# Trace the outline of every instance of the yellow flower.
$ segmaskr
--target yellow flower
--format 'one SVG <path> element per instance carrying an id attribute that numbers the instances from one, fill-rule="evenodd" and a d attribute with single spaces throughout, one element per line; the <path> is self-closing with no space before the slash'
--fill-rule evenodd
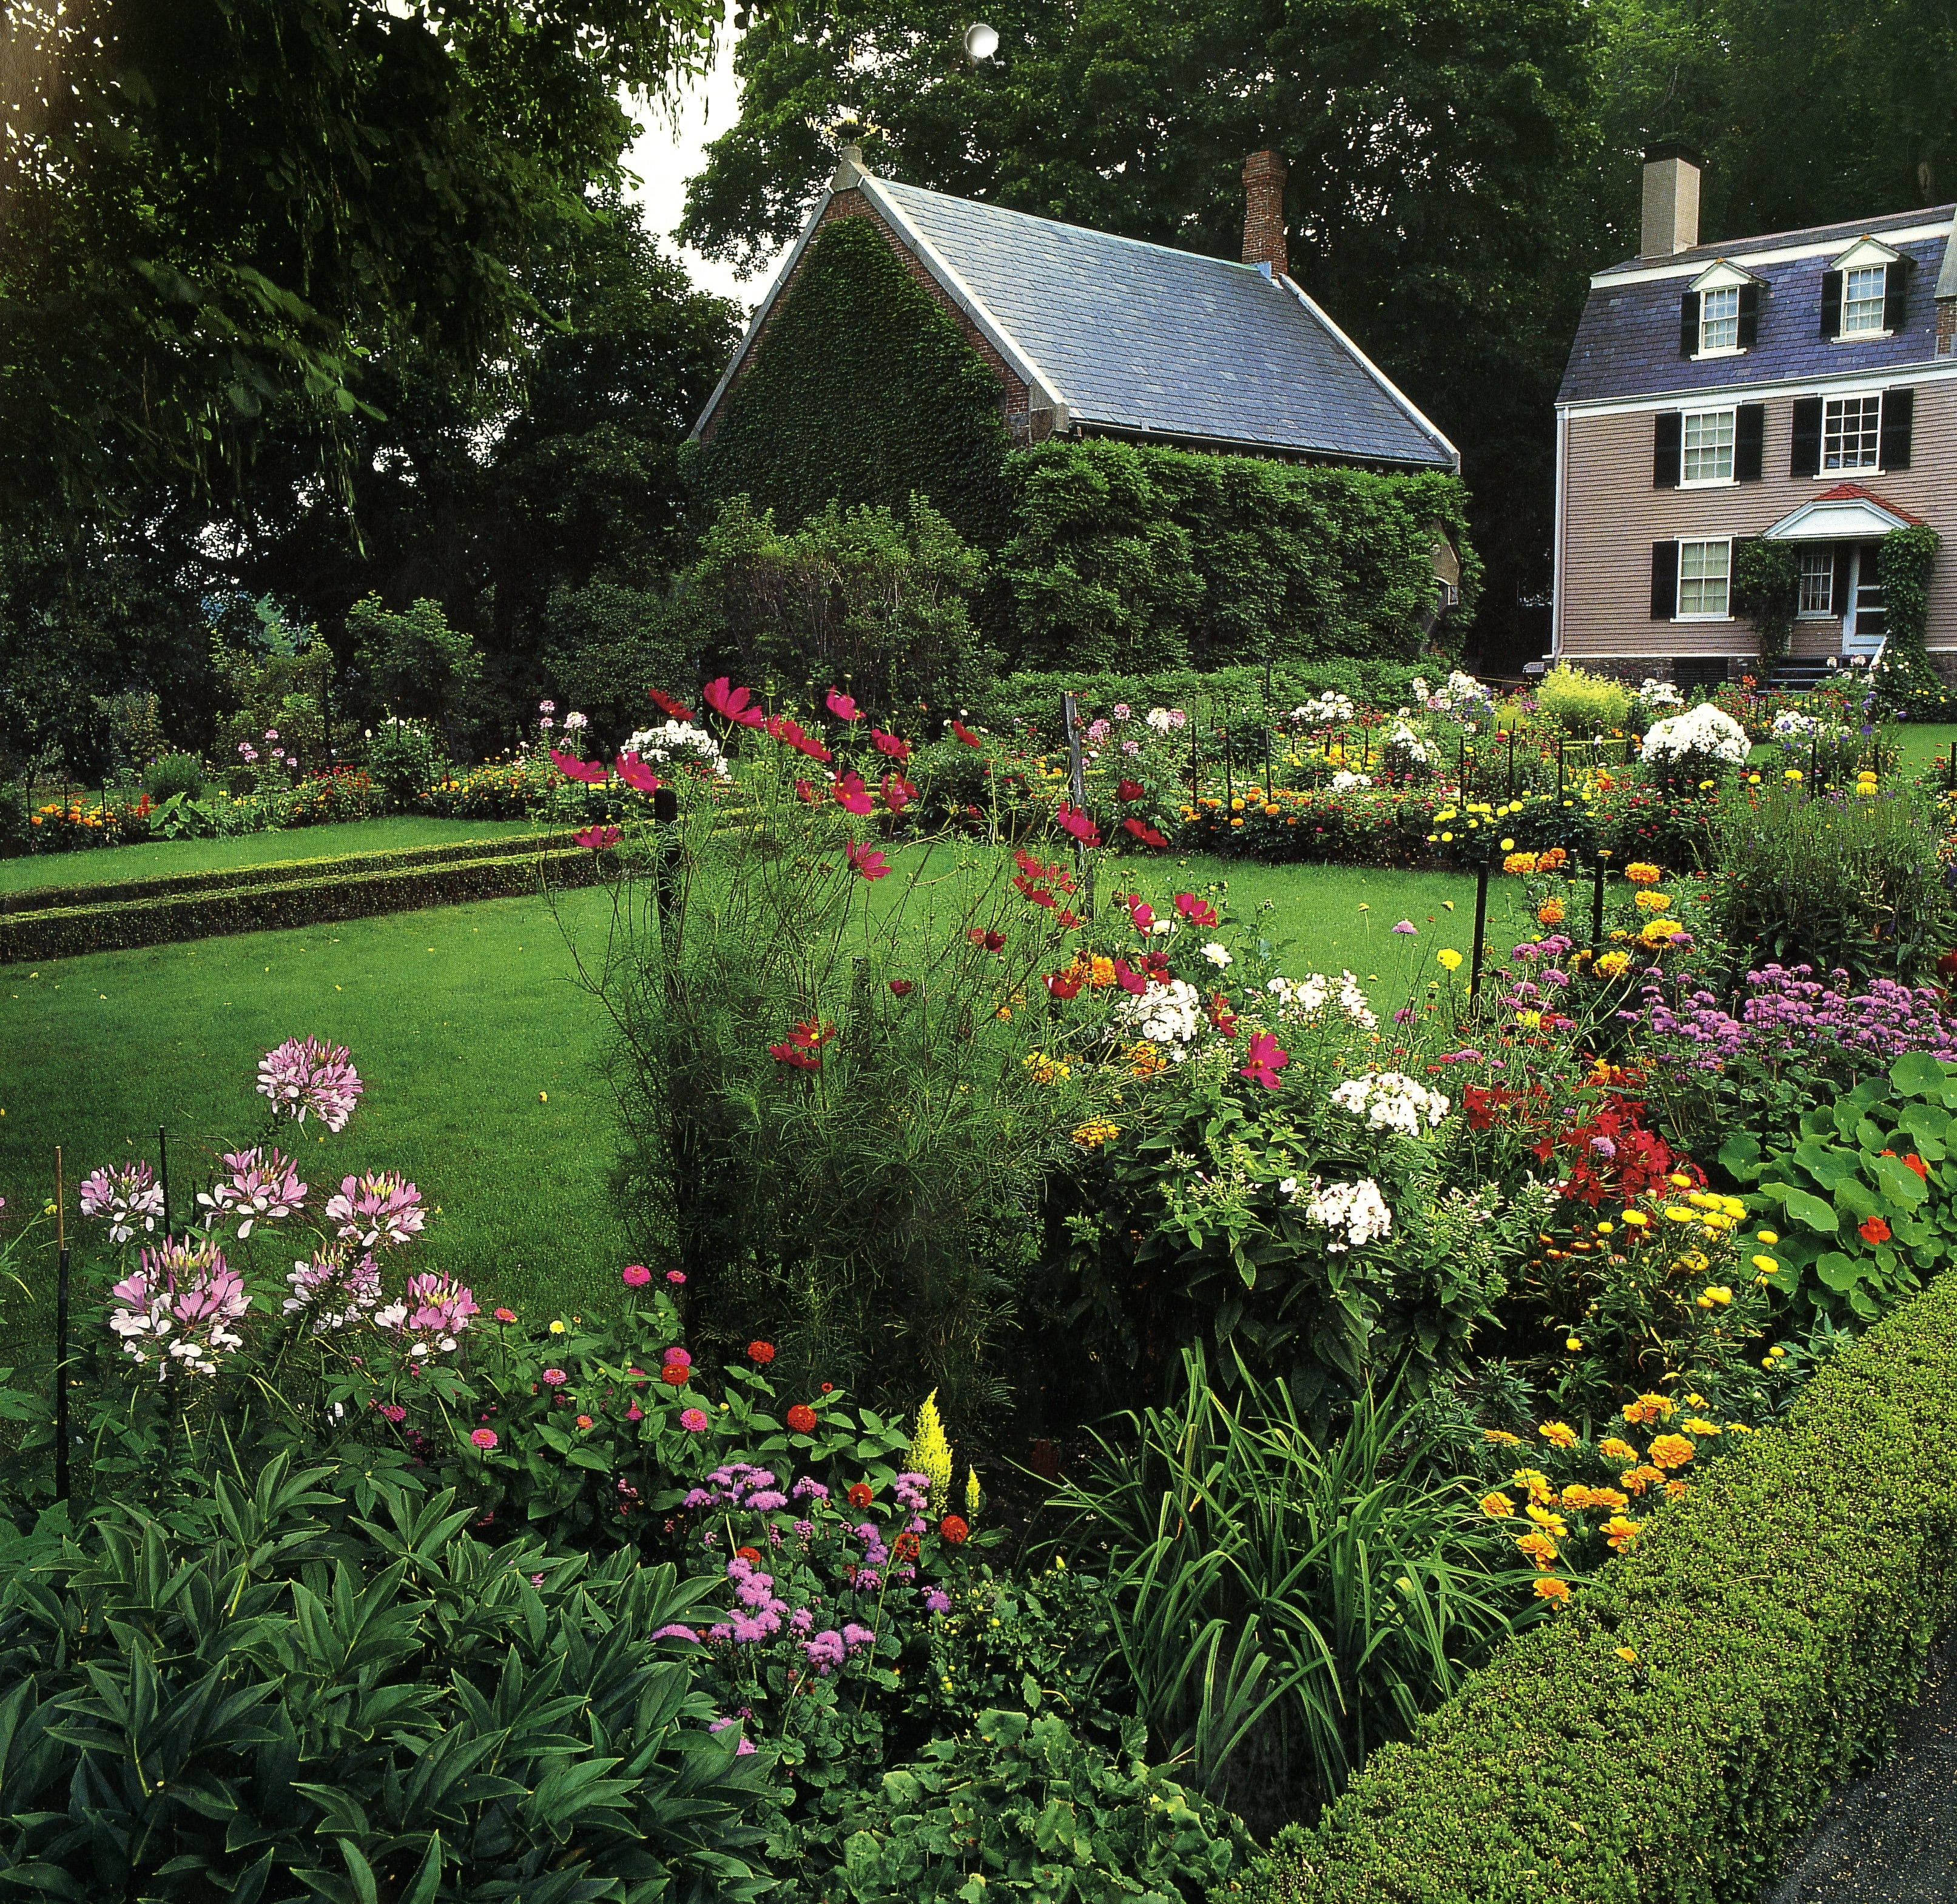
<path id="1" fill-rule="evenodd" d="M 1661 1434 L 1654 1440 L 1649 1451 L 1649 1460 L 1653 1466 L 1661 1469 L 1683 1466 L 1693 1458 L 1695 1452 L 1693 1444 L 1680 1434 Z"/>
<path id="2" fill-rule="evenodd" d="M 1604 1439 L 1598 1445 L 1600 1453 L 1605 1458 L 1612 1461 L 1635 1463 L 1638 1458 L 1636 1450 L 1632 1445 L 1617 1437 Z"/>
<path id="3" fill-rule="evenodd" d="M 1661 877 L 1661 868 L 1649 862 L 1634 862 L 1627 865 L 1624 870 L 1624 878 L 1632 884 L 1639 885 L 1651 885 L 1657 884 Z"/>
<path id="4" fill-rule="evenodd" d="M 1668 917 L 1660 917 L 1649 921 L 1639 935 L 1640 941 L 1648 948 L 1655 949 L 1684 929 L 1679 922 Z"/>
<path id="5" fill-rule="evenodd" d="M 1628 1497 L 1616 1488 L 1604 1487 L 1590 1490 L 1590 1504 L 1594 1507 L 1601 1507 L 1614 1510 L 1622 1509 L 1628 1504 Z"/>
<path id="6" fill-rule="evenodd" d="M 1579 1437 L 1573 1428 L 1560 1422 L 1551 1422 L 1542 1425 L 1538 1431 L 1541 1437 L 1560 1449 L 1567 1449 L 1576 1445 Z"/>
<path id="7" fill-rule="evenodd" d="M 1070 1134 L 1072 1141 L 1083 1149 L 1091 1150 L 1105 1144 L 1119 1135 L 1121 1127 L 1105 1119 L 1095 1118 L 1076 1128 Z"/>
<path id="8" fill-rule="evenodd" d="M 1437 954 L 1437 958 L 1445 970 L 1451 973 L 1458 969 L 1462 963 L 1462 954 L 1452 948 L 1443 948 Z"/>
<path id="9" fill-rule="evenodd" d="M 1642 1523 L 1621 1514 L 1614 1514 L 1604 1525 L 1602 1530 L 1612 1551 L 1620 1554 L 1627 1551 L 1635 1542 L 1641 1530 Z"/>
<path id="10" fill-rule="evenodd" d="M 1777 1245 L 1780 1240 L 1778 1233 L 1769 1230 L 1763 1229 L 1756 1232 L 1755 1240 L 1769 1247 Z"/>
<path id="11" fill-rule="evenodd" d="M 1671 903 L 1669 896 L 1654 890 L 1639 892 L 1635 897 L 1634 903 L 1639 909 L 1655 912 L 1664 912 Z"/>
<path id="12" fill-rule="evenodd" d="M 1636 1210 L 1627 1210 L 1623 1216 L 1623 1221 L 1627 1226 L 1634 1229 L 1640 1229 L 1648 1226 L 1650 1219 L 1646 1213 Z M 1600 967 L 1604 961 L 1599 960 Z"/>
<path id="13" fill-rule="evenodd" d="M 1617 1656 L 1629 1664 L 1634 1665 L 1637 1663 L 1639 1656 L 1634 1648 L 1623 1646 L 1616 1649 Z"/>
<path id="14" fill-rule="evenodd" d="M 1694 1416 L 1687 1419 L 1681 1425 L 1684 1433 L 1702 1437 L 1716 1436 L 1721 1431 L 1718 1425 L 1700 1417 Z"/>
<path id="15" fill-rule="evenodd" d="M 1798 783 L 1803 780 L 1804 776 L 1801 770 L 1788 769 L 1784 773 L 1783 777 L 1785 781 L 1793 783 Z"/>
<path id="16" fill-rule="evenodd" d="M 1546 1475 L 1541 1472 L 1532 1469 L 1519 1469 L 1512 1473 L 1512 1484 L 1527 1488 L 1532 1504 L 1545 1505 L 1554 1499 L 1554 1491 Z"/>
<path id="17" fill-rule="evenodd" d="M 1667 1481 L 1664 1485 L 1668 1499 L 1677 1501 L 1687 1497 L 1690 1491 L 1690 1484 L 1681 1479 L 1672 1479 Z"/>
<path id="18" fill-rule="evenodd" d="M 1483 1513 L 1491 1518 L 1512 1517 L 1514 1512 L 1513 1504 L 1505 1493 L 1491 1492 L 1481 1498 L 1479 1504 Z"/>
<path id="19" fill-rule="evenodd" d="M 1538 856 L 1529 852 L 1511 852 L 1503 861 L 1503 870 L 1506 873 L 1525 875 L 1534 873 L 1538 868 Z"/>
<path id="20" fill-rule="evenodd" d="M 1621 951 L 1611 951 L 1598 957 L 1595 962 L 1594 969 L 1598 975 L 1609 979 L 1614 979 L 1622 976 L 1629 967 L 1630 959 L 1627 954 Z"/>
<path id="21" fill-rule="evenodd" d="M 1513 1447 L 1520 1445 L 1519 1437 L 1512 1433 L 1494 1428 L 1484 1430 L 1484 1441 L 1489 1444 Z"/>
<path id="22" fill-rule="evenodd" d="M 1568 1582 L 1554 1576 L 1544 1576 L 1535 1582 L 1535 1592 L 1538 1598 L 1560 1604 L 1568 1602 L 1572 1590 Z"/>
<path id="23" fill-rule="evenodd" d="M 1595 1504 L 1592 1491 L 1586 1485 L 1573 1483 L 1565 1486 L 1562 1491 L 1560 1504 L 1567 1510 L 1582 1511 Z"/>
<path id="24" fill-rule="evenodd" d="M 1547 1571 L 1554 1563 L 1557 1551 L 1554 1542 L 1548 1536 L 1539 1531 L 1532 1531 L 1516 1542 L 1518 1550 L 1528 1557 L 1539 1570 Z"/>
<path id="25" fill-rule="evenodd" d="M 552 1320 L 549 1327 L 549 1333 L 553 1335 L 561 1335 L 566 1332 L 566 1324 L 561 1320 Z"/>
<path id="26" fill-rule="evenodd" d="M 1545 1507 L 1532 1501 L 1525 1508 L 1526 1515 L 1542 1532 L 1554 1539 L 1561 1539 L 1567 1536 L 1567 1525 L 1563 1517 Z"/>
<path id="27" fill-rule="evenodd" d="M 1566 1339 L 1566 1351 L 1573 1354 L 1581 1351 L 1584 1346 L 1582 1339 L 1573 1334 Z"/>
<path id="28" fill-rule="evenodd" d="M 1648 1392 L 1624 1406 L 1621 1412 L 1627 1422 L 1636 1426 L 1658 1419 L 1669 1419 L 1674 1410 L 1674 1405 L 1667 1397 Z"/>

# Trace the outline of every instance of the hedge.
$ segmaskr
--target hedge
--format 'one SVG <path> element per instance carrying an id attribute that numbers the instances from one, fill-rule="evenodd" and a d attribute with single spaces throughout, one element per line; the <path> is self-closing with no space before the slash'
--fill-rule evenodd
<path id="1" fill-rule="evenodd" d="M 1504 1648 L 1407 1742 L 1382 1747 L 1313 1830 L 1289 1827 L 1241 1883 L 1215 1893 L 1268 1904 L 1413 1904 L 1750 1901 L 1833 1788 L 1886 1745 L 1898 1703 L 1914 1700 L 1930 1643 L 1957 1608 L 1957 1276 L 1945 1277 L 1865 1335 L 1814 1377 L 1786 1423 L 1749 1438 L 1711 1466 L 1688 1500 L 1657 1516 L 1636 1551 L 1609 1565 L 1560 1612 Z"/>
<path id="2" fill-rule="evenodd" d="M 540 832 L 479 841 L 461 840 L 353 855 L 330 856 L 128 881 L 39 887 L 0 894 L 0 916 L 86 907 L 207 891 L 235 891 L 256 885 L 285 884 L 296 880 L 406 868 L 453 860 L 479 860 L 526 854 L 564 842 L 564 834 Z"/>
<path id="3" fill-rule="evenodd" d="M 1083 718 L 1106 717 L 1118 703 L 1128 704 L 1139 717 L 1156 706 L 1179 707 L 1206 719 L 1219 717 L 1226 708 L 1237 720 L 1262 720 L 1265 674 L 1262 666 L 1242 666 L 1201 672 L 1185 667 L 1126 673 L 1092 669 L 1025 670 L 1005 675 L 978 694 L 971 710 L 975 718 L 996 730 L 1029 722 L 1049 736 L 1061 731 L 1061 694 L 1073 691 Z M 1332 659 L 1320 661 L 1276 664 L 1272 669 L 1269 707 L 1282 713 L 1326 692 L 1342 693 L 1358 703 L 1391 707 L 1410 704 L 1416 677 L 1436 687 L 1446 680 L 1451 665 L 1443 658 L 1423 663 Z"/>
<path id="4" fill-rule="evenodd" d="M 609 856 L 568 846 L 523 858 L 512 855 L 308 878 L 286 884 L 259 885 L 0 916 L 0 963 L 35 961 L 245 931 L 286 928 L 534 892 L 541 878 L 551 885 L 576 886 L 593 883 Z"/>

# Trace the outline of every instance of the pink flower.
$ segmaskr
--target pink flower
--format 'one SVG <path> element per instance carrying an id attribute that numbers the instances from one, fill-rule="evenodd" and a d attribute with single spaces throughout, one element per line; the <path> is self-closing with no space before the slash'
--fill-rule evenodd
<path id="1" fill-rule="evenodd" d="M 146 1162 L 132 1159 L 111 1171 L 105 1167 L 96 1171 L 83 1181 L 79 1195 L 83 1216 L 108 1218 L 111 1243 L 119 1245 L 130 1240 L 139 1229 L 153 1233 L 163 1213 L 163 1194 Z"/>
<path id="2" fill-rule="evenodd" d="M 832 688 L 826 694 L 826 705 L 831 713 L 846 721 L 852 722 L 861 717 L 853 698 Z"/>
<path id="3" fill-rule="evenodd" d="M 1117 796 L 1123 803 L 1129 803 L 1143 798 L 1146 789 L 1143 784 L 1124 777 L 1118 783 Z"/>
<path id="4" fill-rule="evenodd" d="M 1101 843 L 1098 831 L 1091 818 L 1085 811 L 1062 802 L 1058 808 L 1055 817 L 1058 824 L 1076 840 L 1089 846 L 1099 846 Z"/>
<path id="5" fill-rule="evenodd" d="M 242 1337 L 230 1326 L 246 1314 L 250 1301 L 239 1273 L 228 1266 L 214 1242 L 207 1238 L 198 1241 L 166 1240 L 159 1249 L 141 1251 L 137 1271 L 113 1286 L 109 1324 L 139 1367 L 155 1364 L 159 1380 L 166 1379 L 172 1368 L 188 1374 L 215 1374 L 221 1357 L 243 1346 Z"/>
<path id="6" fill-rule="evenodd" d="M 1214 928 L 1218 923 L 1218 916 L 1213 906 L 1206 901 L 1197 899 L 1193 894 L 1186 893 L 1176 895 L 1175 903 L 1177 911 L 1191 924 L 1204 928 Z"/>
<path id="7" fill-rule="evenodd" d="M 1156 849 L 1164 849 L 1169 844 L 1165 837 L 1156 829 L 1140 819 L 1133 816 L 1124 818 L 1121 823 L 1124 829 L 1146 845 Z"/>
<path id="8" fill-rule="evenodd" d="M 629 1422 L 635 1422 L 643 1419 L 644 1412 L 635 1401 L 628 1406 L 625 1419 Z"/>
<path id="9" fill-rule="evenodd" d="M 697 1408 L 689 1408 L 681 1412 L 679 1419 L 680 1425 L 688 1432 L 696 1434 L 705 1432 L 709 1425 L 708 1418 L 703 1411 Z"/>
<path id="10" fill-rule="evenodd" d="M 1148 982 L 1146 971 L 1137 972 L 1130 967 L 1124 959 L 1117 956 L 1113 963 L 1115 978 L 1124 991 L 1133 995 L 1140 996 L 1145 990 Z"/>
<path id="11" fill-rule="evenodd" d="M 1279 1072 L 1288 1061 L 1288 1054 L 1278 1047 L 1275 1037 L 1268 1033 L 1257 1033 L 1251 1036 L 1247 1052 L 1249 1062 L 1240 1069 L 1238 1074 L 1262 1084 L 1267 1090 L 1275 1090 L 1279 1087 Z"/>
<path id="12" fill-rule="evenodd" d="M 506 1325 L 514 1324 L 517 1319 L 514 1312 L 506 1308 L 499 1308 L 494 1311 L 494 1318 L 498 1323 Z"/>
<path id="13" fill-rule="evenodd" d="M 499 1438 L 495 1431 L 483 1426 L 473 1431 L 469 1438 L 475 1447 L 485 1451 L 493 1450 L 498 1444 Z"/>
<path id="14" fill-rule="evenodd" d="M 622 1281 L 628 1286 L 634 1288 L 643 1287 L 651 1281 L 652 1272 L 643 1265 L 634 1264 L 625 1267 L 621 1273 Z"/>
<path id="15" fill-rule="evenodd" d="M 666 1273 L 666 1279 L 669 1284 L 675 1286 L 683 1286 L 688 1279 L 684 1273 L 674 1269 Z"/>
<path id="16" fill-rule="evenodd" d="M 340 1237 L 367 1249 L 402 1246 L 423 1228 L 426 1218 L 418 1188 L 397 1172 L 382 1172 L 344 1178 L 339 1193 L 328 1200 L 324 1214 L 338 1225 Z"/>
<path id="17" fill-rule="evenodd" d="M 760 707 L 750 705 L 750 691 L 745 686 L 730 689 L 728 677 L 723 676 L 707 684 L 702 691 L 707 704 L 729 722 L 752 728 L 764 726 L 767 716 Z"/>
<path id="18" fill-rule="evenodd" d="M 649 767 L 644 765 L 635 751 L 626 751 L 620 754 L 616 764 L 620 779 L 627 785 L 641 792 L 650 793 L 656 790 L 661 783 Z"/>
<path id="19" fill-rule="evenodd" d="M 417 1359 L 433 1352 L 452 1353 L 458 1346 L 458 1338 L 479 1311 L 471 1290 L 446 1276 L 425 1273 L 408 1279 L 406 1301 L 389 1305 L 375 1313 L 375 1325 L 404 1336 L 408 1355 Z"/>
<path id="20" fill-rule="evenodd" d="M 662 1355 L 662 1365 L 691 1368 L 692 1359 L 689 1352 L 682 1347 L 675 1346 L 666 1348 Z"/>
<path id="21" fill-rule="evenodd" d="M 550 757 L 562 773 L 572 780 L 586 784 L 602 784 L 608 777 L 608 770 L 602 762 L 587 763 L 552 748 L 550 751 Z"/>
<path id="22" fill-rule="evenodd" d="M 272 1102 L 275 1115 L 284 1115 L 302 1124 L 309 1113 L 318 1115 L 328 1131 L 337 1133 L 344 1128 L 364 1089 L 345 1046 L 330 1046 L 309 1038 L 289 1040 L 261 1058 L 257 1090 Z"/>
<path id="23" fill-rule="evenodd" d="M 545 699 L 539 701 L 539 708 L 540 713 L 545 714 L 554 714 L 556 711 L 555 704 L 553 700 Z"/>
<path id="24" fill-rule="evenodd" d="M 806 779 L 797 778 L 794 783 L 795 792 L 798 800 L 807 804 L 814 804 L 817 799 L 816 791 L 812 783 Z"/>
<path id="25" fill-rule="evenodd" d="M 559 1368 L 550 1368 L 542 1371 L 541 1379 L 545 1384 L 553 1387 L 561 1387 L 567 1381 L 567 1372 Z"/>
<path id="26" fill-rule="evenodd" d="M 961 743 L 977 749 L 983 745 L 980 737 L 966 727 L 959 720 L 954 717 L 950 724 L 954 735 Z"/>
<path id="27" fill-rule="evenodd" d="M 1104 739 L 1110 731 L 1110 723 L 1105 719 L 1096 719 L 1087 729 L 1087 739 L 1097 744 Z"/>
<path id="28" fill-rule="evenodd" d="M 846 846 L 846 858 L 852 868 L 866 881 L 873 881 L 887 876 L 893 870 L 887 862 L 881 852 L 862 846 L 852 841 Z"/>
<path id="29" fill-rule="evenodd" d="M 882 783 L 882 789 L 886 805 L 892 814 L 900 814 L 916 797 L 917 790 L 914 784 L 909 783 L 899 774 L 893 771 L 885 776 Z"/>
<path id="30" fill-rule="evenodd" d="M 575 843 L 596 852 L 606 849 L 615 845 L 620 837 L 620 830 L 616 826 L 595 825 L 575 832 L 572 837 Z"/>
<path id="31" fill-rule="evenodd" d="M 1138 931 L 1145 933 L 1149 931 L 1154 922 L 1155 916 L 1152 907 L 1139 893 L 1127 895 L 1124 902 L 1130 909 L 1132 924 Z"/>
<path id="32" fill-rule="evenodd" d="M 878 751 L 900 764 L 907 760 L 912 751 L 909 742 L 893 735 L 876 729 L 873 725 L 871 731 L 873 741 Z"/>
<path id="33" fill-rule="evenodd" d="M 847 811 L 859 816 L 867 816 L 873 811 L 873 799 L 859 775 L 851 770 L 845 773 L 836 782 L 832 789 L 832 797 Z"/>
<path id="34" fill-rule="evenodd" d="M 397 1404 L 381 1404 L 378 1409 L 384 1419 L 397 1426 L 406 1419 L 406 1411 L 404 1406 Z"/>
<path id="35" fill-rule="evenodd" d="M 283 1312 L 289 1315 L 306 1311 L 312 1311 L 311 1332 L 316 1335 L 358 1324 L 380 1304 L 381 1289 L 380 1269 L 371 1252 L 355 1260 L 345 1243 L 337 1243 L 326 1248 L 315 1249 L 309 1260 L 296 1262 L 286 1279 L 292 1292 L 282 1302 Z"/>
<path id="36" fill-rule="evenodd" d="M 825 763 L 833 758 L 832 754 L 820 741 L 806 734 L 797 722 L 786 716 L 769 716 L 765 725 L 770 736 L 811 758 Z"/>

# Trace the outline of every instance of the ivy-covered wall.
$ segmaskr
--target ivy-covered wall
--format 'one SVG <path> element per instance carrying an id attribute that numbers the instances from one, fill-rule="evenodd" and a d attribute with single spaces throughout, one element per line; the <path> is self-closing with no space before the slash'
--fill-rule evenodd
<path id="1" fill-rule="evenodd" d="M 791 530 L 833 501 L 906 510 L 913 493 L 925 497 L 975 546 L 996 551 L 1010 534 L 1009 501 L 1002 475 L 1009 444 L 999 378 L 961 334 L 953 317 L 915 280 L 871 217 L 834 218 L 815 234 L 793 283 L 754 348 L 753 362 L 726 399 L 716 426 L 692 460 L 691 477 L 710 506 L 741 493 Z"/>

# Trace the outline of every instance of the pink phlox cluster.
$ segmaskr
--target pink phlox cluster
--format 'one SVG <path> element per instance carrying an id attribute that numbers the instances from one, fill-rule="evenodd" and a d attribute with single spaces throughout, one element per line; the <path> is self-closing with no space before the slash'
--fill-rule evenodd
<path id="1" fill-rule="evenodd" d="M 112 1169 L 97 1169 L 80 1187 L 80 1208 L 84 1216 L 106 1218 L 112 1242 L 119 1245 L 132 1238 L 139 1229 L 147 1233 L 153 1232 L 163 1214 L 163 1193 L 146 1162 L 134 1159 Z"/>
<path id="2" fill-rule="evenodd" d="M 1510 963 L 1522 962 L 1532 963 L 1557 961 L 1573 949 L 1574 942 L 1568 937 L 1559 934 L 1549 935 L 1541 940 L 1518 943 L 1510 954 Z"/>
<path id="3" fill-rule="evenodd" d="M 296 1261 L 286 1279 L 292 1291 L 281 1305 L 285 1314 L 312 1311 L 311 1330 L 315 1335 L 356 1324 L 379 1306 L 381 1293 L 380 1270 L 371 1253 L 355 1260 L 343 1244 L 316 1251 L 309 1260 Z"/>
<path id="4" fill-rule="evenodd" d="M 409 1278 L 406 1301 L 384 1307 L 375 1315 L 377 1324 L 403 1336 L 407 1354 L 417 1359 L 432 1353 L 454 1352 L 460 1336 L 479 1310 L 470 1289 L 452 1279 L 432 1273 Z"/>
<path id="5" fill-rule="evenodd" d="M 302 1208 L 308 1187 L 298 1178 L 295 1162 L 275 1147 L 264 1147 L 225 1155 L 223 1160 L 230 1175 L 198 1196 L 198 1202 L 211 1213 L 211 1219 L 239 1217 L 239 1238 L 248 1238 L 255 1223 L 283 1222 Z"/>
<path id="6" fill-rule="evenodd" d="M 810 1476 L 805 1475 L 796 1481 L 792 1490 L 792 1498 L 798 1501 L 810 1499 L 827 1501 L 830 1499 L 830 1491 L 827 1486 Z"/>
<path id="7" fill-rule="evenodd" d="M 221 1357 L 243 1346 L 243 1339 L 231 1326 L 245 1314 L 249 1301 L 239 1272 L 229 1267 L 215 1244 L 207 1238 L 196 1242 L 166 1241 L 160 1248 L 141 1251 L 138 1270 L 112 1287 L 109 1325 L 139 1367 L 156 1362 L 159 1380 L 165 1379 L 172 1365 L 193 1374 L 216 1374 Z"/>
<path id="8" fill-rule="evenodd" d="M 385 1171 L 344 1178 L 340 1191 L 325 1206 L 327 1219 L 338 1224 L 340 1237 L 367 1249 L 401 1246 L 422 1229 L 426 1219 L 418 1188 L 397 1172 Z"/>
<path id="9" fill-rule="evenodd" d="M 317 1115 L 329 1131 L 337 1133 L 343 1129 L 365 1090 L 345 1046 L 330 1046 L 309 1036 L 303 1039 L 289 1039 L 261 1058 L 257 1090 L 270 1100 L 276 1113 L 302 1124 L 308 1115 Z"/>

